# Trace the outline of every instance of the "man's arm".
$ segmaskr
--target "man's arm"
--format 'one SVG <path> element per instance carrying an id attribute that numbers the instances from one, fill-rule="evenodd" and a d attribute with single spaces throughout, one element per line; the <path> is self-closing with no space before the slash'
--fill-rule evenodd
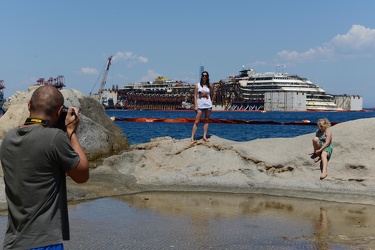
<path id="1" fill-rule="evenodd" d="M 71 170 L 67 171 L 67 174 L 77 183 L 84 183 L 88 181 L 89 177 L 89 166 L 87 157 L 82 148 L 80 144 L 77 136 L 75 132 L 73 132 L 70 136 L 70 141 L 73 149 L 76 151 L 80 158 L 80 160 L 76 167 Z"/>
<path id="2" fill-rule="evenodd" d="M 76 108 L 70 107 L 65 121 L 67 133 L 72 147 L 80 157 L 80 160 L 76 167 L 66 172 L 76 183 L 84 183 L 88 181 L 89 177 L 89 166 L 87 157 L 80 144 L 78 138 L 76 134 L 76 129 L 78 125 L 79 121 L 78 112 L 80 111 Z M 75 115 L 72 115 L 73 108 L 75 112 Z"/>

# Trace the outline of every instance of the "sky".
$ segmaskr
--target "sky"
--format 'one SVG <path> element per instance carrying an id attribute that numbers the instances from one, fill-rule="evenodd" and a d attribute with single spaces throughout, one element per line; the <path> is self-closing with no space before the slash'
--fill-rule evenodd
<path id="1" fill-rule="evenodd" d="M 299 0 L 191 0 L 187 1 L 177 0 L 106 0 L 66 0 L 62 1 L 48 0 L 19 0 L 15 1 L 0 1 L 0 78 L 6 86 L 5 96 L 9 97 L 17 91 L 25 91 L 40 78 L 64 76 L 66 88 L 78 90 L 87 95 L 98 91 L 108 57 L 113 56 L 105 87 L 120 86 L 133 82 L 152 81 L 159 76 L 191 83 L 199 82 L 199 68 L 202 64 L 210 75 L 210 81 L 215 82 L 236 74 L 244 67 L 260 73 L 280 71 L 305 77 L 331 94 L 338 95 L 344 94 L 362 96 L 364 108 L 372 108 L 375 104 L 375 80 L 374 76 L 375 56 L 375 0 L 350 1 L 332 0 L 303 1 Z"/>

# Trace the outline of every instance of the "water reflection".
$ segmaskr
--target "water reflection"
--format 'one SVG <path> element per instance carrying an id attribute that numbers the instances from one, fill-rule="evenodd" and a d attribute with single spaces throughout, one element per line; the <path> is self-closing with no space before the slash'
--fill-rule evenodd
<path id="1" fill-rule="evenodd" d="M 274 246 L 295 247 L 299 246 L 317 249 L 332 249 L 340 246 L 363 247 L 375 247 L 375 222 L 374 217 L 375 207 L 371 206 L 330 202 L 314 200 L 309 200 L 261 195 L 242 195 L 202 193 L 198 194 L 184 193 L 170 193 L 166 194 L 154 193 L 145 193 L 132 196 L 123 196 L 118 199 L 139 210 L 151 210 L 162 216 L 172 216 L 178 218 L 189 218 L 190 222 L 187 230 L 196 242 L 202 242 L 201 246 L 208 242 L 215 242 L 220 241 L 215 237 L 236 238 L 255 246 L 251 239 L 257 241 L 262 246 Z M 238 242 L 232 240 L 233 248 Z M 214 248 L 219 245 L 209 245 Z"/>
<path id="2" fill-rule="evenodd" d="M 328 228 L 327 209 L 321 206 L 320 211 L 320 215 L 318 219 L 314 222 L 315 236 L 314 235 L 316 245 L 318 249 L 323 249 L 321 250 L 329 249 L 331 248 L 328 240 L 329 238 Z"/>
<path id="3" fill-rule="evenodd" d="M 375 222 L 374 217 L 375 207 L 371 206 L 289 198 L 260 195 L 244 195 L 209 193 L 182 193 L 147 193 L 95 200 L 70 206 L 71 234 L 71 241 L 65 244 L 67 249 L 230 249 L 357 249 L 375 249 Z M 2 239 L 6 223 L 5 217 L 1 217 L 0 222 Z"/>

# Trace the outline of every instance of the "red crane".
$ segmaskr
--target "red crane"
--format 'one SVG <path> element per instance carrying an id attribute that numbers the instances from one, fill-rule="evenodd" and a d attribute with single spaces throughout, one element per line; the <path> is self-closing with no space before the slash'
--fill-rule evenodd
<path id="1" fill-rule="evenodd" d="M 60 90 L 61 89 L 66 86 L 64 83 L 64 76 L 60 75 L 58 77 L 54 78 L 51 77 L 47 80 L 44 79 L 46 78 L 40 78 L 36 81 L 38 86 L 39 85 L 41 86 L 44 85 L 50 85 L 55 87 Z"/>
<path id="2" fill-rule="evenodd" d="M 63 89 L 61 88 L 66 87 L 64 83 L 65 80 L 63 75 L 59 75 L 59 76 L 53 79 L 53 85 L 58 89 Z"/>

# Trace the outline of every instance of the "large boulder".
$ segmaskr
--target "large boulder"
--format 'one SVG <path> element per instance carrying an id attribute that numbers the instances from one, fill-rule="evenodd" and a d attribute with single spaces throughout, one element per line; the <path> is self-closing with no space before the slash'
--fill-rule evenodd
<path id="1" fill-rule="evenodd" d="M 118 153 L 125 150 L 129 149 L 129 144 L 127 139 L 121 128 L 118 127 L 107 115 L 103 106 L 93 98 L 85 96 L 80 92 L 76 90 L 61 90 L 65 100 L 64 105 L 68 107 L 70 106 L 74 106 L 80 109 L 80 124 L 77 130 L 77 134 L 80 142 L 90 161 L 95 161 Z M 0 119 L 0 140 L 2 140 L 5 134 L 11 129 L 24 123 L 29 114 L 27 104 L 37 86 L 33 86 L 28 89 L 28 92 L 17 91 L 3 106 L 5 113 Z"/>

